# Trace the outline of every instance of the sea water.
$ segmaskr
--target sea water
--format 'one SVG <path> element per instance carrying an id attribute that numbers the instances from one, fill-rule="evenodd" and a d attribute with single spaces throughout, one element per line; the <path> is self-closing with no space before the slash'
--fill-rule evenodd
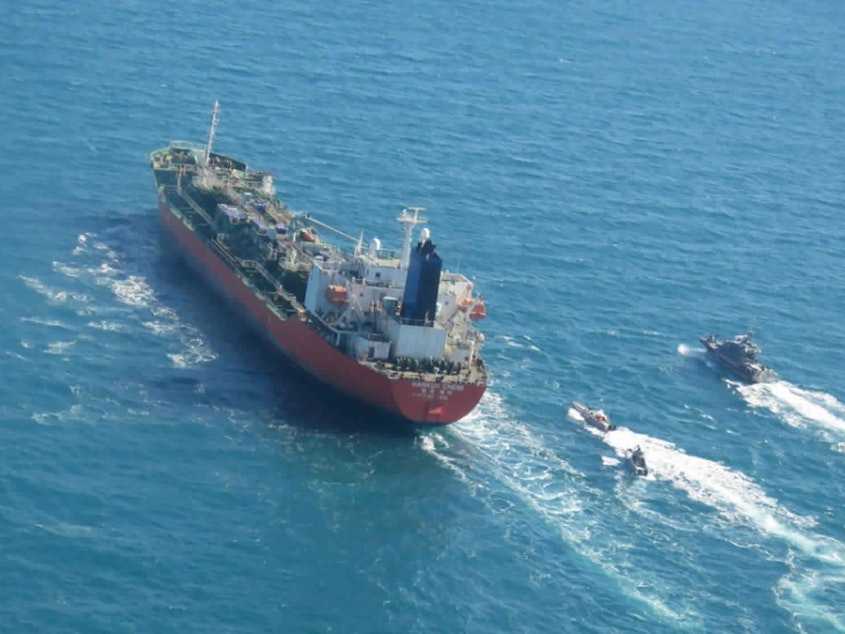
<path id="1" fill-rule="evenodd" d="M 845 158 L 845 7 L 830 2 L 467 2 L 229 3 L 213 0 L 172 3 L 33 0 L 3 5 L 0 33 L 0 277 L 3 289 L 0 370 L 0 630 L 11 632 L 829 632 L 845 630 L 845 387 L 843 166 Z M 273 172 L 282 198 L 298 211 L 312 212 L 347 232 L 397 244 L 401 207 L 422 205 L 446 268 L 471 276 L 488 307 L 485 354 L 493 381 L 477 410 L 454 426 L 416 433 L 388 433 L 366 414 L 280 365 L 191 275 L 161 252 L 149 152 L 176 138 L 204 142 L 216 98 L 222 109 L 215 149 Z M 735 382 L 705 359 L 697 337 L 712 332 L 728 337 L 751 328 L 780 381 L 749 387 Z M 605 409 L 619 429 L 604 435 L 587 428 L 569 406 L 574 400 Z M 644 450 L 651 474 L 635 479 L 625 470 L 624 452 L 637 444 Z"/>

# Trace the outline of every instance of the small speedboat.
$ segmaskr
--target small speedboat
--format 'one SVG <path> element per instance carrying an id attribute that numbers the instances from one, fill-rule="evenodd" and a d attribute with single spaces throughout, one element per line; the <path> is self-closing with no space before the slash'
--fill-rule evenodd
<path id="1" fill-rule="evenodd" d="M 585 406 L 577 402 L 572 402 L 573 407 L 579 414 L 585 422 L 598 429 L 603 432 L 616 430 L 616 426 L 611 423 L 609 417 L 600 409 L 593 409 Z"/>
<path id="2" fill-rule="evenodd" d="M 644 477 L 648 475 L 648 469 L 645 461 L 644 454 L 641 448 L 638 445 L 636 448 L 626 450 L 625 457 L 629 468 L 634 475 Z"/>

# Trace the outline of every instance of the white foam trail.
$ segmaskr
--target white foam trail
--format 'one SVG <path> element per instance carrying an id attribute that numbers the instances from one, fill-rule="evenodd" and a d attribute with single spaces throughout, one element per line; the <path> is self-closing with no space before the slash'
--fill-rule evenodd
<path id="1" fill-rule="evenodd" d="M 68 408 L 57 412 L 48 412 L 32 413 L 32 419 L 37 423 L 43 425 L 50 425 L 53 421 L 66 422 L 69 420 L 78 420 L 83 409 L 81 404 L 77 403 Z"/>
<path id="2" fill-rule="evenodd" d="M 776 538 L 786 543 L 797 555 L 786 562 L 792 571 L 780 583 L 784 604 L 789 604 L 790 612 L 797 617 L 807 612 L 843 632 L 842 621 L 827 606 L 824 599 L 815 597 L 795 580 L 806 578 L 806 567 L 824 567 L 826 572 L 814 572 L 823 578 L 826 584 L 841 583 L 845 578 L 845 545 L 835 539 L 809 530 L 817 524 L 815 518 L 798 515 L 783 507 L 748 477 L 717 462 L 690 455 L 670 443 L 622 427 L 603 435 L 605 441 L 620 456 L 624 456 L 625 450 L 639 445 L 645 452 L 650 478 L 669 481 L 691 498 L 716 510 L 728 523 L 749 526 L 764 535 Z"/>
<path id="3" fill-rule="evenodd" d="M 98 265 L 84 270 L 93 277 L 98 285 L 108 287 L 120 302 L 136 308 L 148 309 L 158 319 L 142 321 L 143 325 L 156 335 L 164 337 L 177 336 L 185 347 L 183 351 L 167 354 L 175 367 L 186 368 L 206 363 L 217 358 L 217 355 L 203 339 L 198 330 L 182 324 L 175 310 L 159 304 L 154 290 L 144 277 L 136 275 L 125 275 L 111 264 L 118 261 L 118 256 L 104 244 L 94 244 L 97 251 L 105 251 L 109 260 Z M 103 329 L 115 330 L 111 326 Z"/>
<path id="4" fill-rule="evenodd" d="M 623 457 L 627 449 L 640 446 L 644 451 L 649 469 L 649 478 L 667 480 L 688 494 L 690 498 L 712 507 L 729 520 L 741 522 L 762 532 L 782 536 L 804 548 L 807 542 L 794 527 L 805 528 L 814 526 L 816 522 L 814 518 L 797 515 L 782 507 L 747 476 L 716 462 L 688 454 L 671 443 L 620 427 L 603 435 L 605 442 L 612 447 L 618 456 Z"/>
<path id="5" fill-rule="evenodd" d="M 600 501 L 604 494 L 589 487 L 580 473 L 525 426 L 509 417 L 500 397 L 488 391 L 477 409 L 461 422 L 451 426 L 447 432 L 430 434 L 420 442 L 420 446 L 453 471 L 467 484 L 473 495 L 485 501 L 494 513 L 501 513 L 502 500 L 492 495 L 487 484 L 491 476 L 501 485 L 505 486 L 561 533 L 562 538 L 578 553 L 616 582 L 623 592 L 647 605 L 663 618 L 676 623 L 698 623 L 701 618 L 685 598 L 680 600 L 674 590 L 631 561 L 629 553 L 637 550 L 629 543 L 625 543 L 625 535 L 614 532 L 612 539 L 608 539 L 605 513 L 585 512 L 585 494 Z"/>
<path id="6" fill-rule="evenodd" d="M 777 604 L 792 615 L 799 625 L 799 631 L 828 632 L 832 628 L 839 632 L 845 632 L 845 622 L 841 609 L 835 611 L 826 605 L 832 602 L 819 595 L 830 592 L 834 586 L 845 587 L 845 575 L 833 573 L 821 573 L 817 571 L 799 571 L 793 564 L 791 572 L 780 579 L 778 584 L 774 589 Z"/>
<path id="7" fill-rule="evenodd" d="M 125 325 L 119 322 L 102 320 L 95 322 L 88 322 L 86 325 L 91 328 L 108 332 L 120 332 L 128 330 Z"/>
<path id="8" fill-rule="evenodd" d="M 212 361 L 217 358 L 217 354 L 200 338 L 187 339 L 183 338 L 183 342 L 187 348 L 184 352 L 178 353 L 171 353 L 167 355 L 176 367 L 183 368 L 191 367 Z"/>
<path id="9" fill-rule="evenodd" d="M 26 276 L 18 276 L 26 285 L 52 302 L 61 304 L 73 302 L 86 304 L 91 301 L 89 296 L 84 294 L 61 290 L 57 290 L 47 286 L 38 279 Z"/>
<path id="10" fill-rule="evenodd" d="M 95 531 L 95 527 L 61 522 L 57 522 L 53 524 L 47 524 L 35 523 L 34 526 L 46 532 L 65 537 L 71 537 L 75 538 L 93 535 Z"/>
<path id="11" fill-rule="evenodd" d="M 82 254 L 86 251 L 89 234 L 80 234 L 77 239 L 77 246 L 72 252 L 74 256 Z"/>
<path id="12" fill-rule="evenodd" d="M 89 253 L 92 248 L 97 251 L 105 252 L 108 259 L 115 262 L 119 261 L 119 256 L 106 244 L 102 242 L 96 242 L 97 234 L 89 233 L 82 233 L 77 238 L 77 245 L 72 253 L 75 256 L 81 255 L 85 253 Z"/>
<path id="13" fill-rule="evenodd" d="M 82 273 L 81 269 L 69 266 L 59 262 L 53 261 L 53 269 L 61 273 L 67 277 L 72 278 L 78 278 Z"/>
<path id="14" fill-rule="evenodd" d="M 119 257 L 117 253 L 112 250 L 107 244 L 100 242 L 95 242 L 93 245 L 94 249 L 105 253 L 108 259 L 116 262 L 119 261 Z"/>
<path id="15" fill-rule="evenodd" d="M 22 317 L 21 320 L 22 321 L 39 325 L 59 328 L 68 329 L 69 327 L 68 325 L 58 320 L 51 320 L 35 317 Z"/>
<path id="16" fill-rule="evenodd" d="M 156 335 L 163 336 L 167 336 L 178 332 L 179 328 L 178 322 L 143 321 L 143 325 Z"/>
<path id="17" fill-rule="evenodd" d="M 515 337 L 502 335 L 504 336 L 499 337 L 508 347 L 517 348 L 523 348 L 528 347 L 524 341 L 518 341 Z"/>
<path id="18" fill-rule="evenodd" d="M 845 439 L 845 406 L 834 397 L 826 393 L 804 390 L 785 381 L 749 385 L 742 385 L 736 388 L 750 406 L 767 409 L 791 426 L 798 428 L 813 428 L 822 433 L 827 441 L 831 443 Z"/>
<path id="19" fill-rule="evenodd" d="M 203 339 L 198 331 L 181 323 L 176 311 L 160 304 L 154 290 L 143 276 L 128 274 L 120 269 L 120 256 L 105 243 L 96 241 L 96 236 L 86 233 L 78 236 L 73 255 L 77 257 L 73 265 L 57 261 L 53 261 L 53 269 L 70 280 L 76 285 L 93 282 L 96 286 L 108 288 L 119 302 L 135 309 L 146 309 L 156 318 L 140 322 L 155 335 L 167 338 L 176 336 L 184 346 L 184 350 L 168 353 L 168 357 L 175 366 L 182 368 L 195 366 L 215 359 L 217 355 Z M 55 302 L 66 302 L 70 300 L 89 304 L 84 310 L 87 315 L 93 311 L 90 297 L 84 294 L 50 288 L 35 278 L 21 276 L 22 280 L 30 287 Z M 87 321 L 88 327 L 107 332 L 125 331 L 131 327 L 131 322 L 101 321 Z M 72 343 L 57 342 L 48 348 L 48 353 L 63 354 Z"/>
<path id="20" fill-rule="evenodd" d="M 108 262 L 104 262 L 95 267 L 78 267 L 57 261 L 53 261 L 52 266 L 55 271 L 62 274 L 71 279 L 78 279 L 86 276 L 115 275 L 120 272 Z"/>
<path id="21" fill-rule="evenodd" d="M 101 277 L 97 282 L 109 287 L 118 299 L 120 301 L 131 306 L 142 307 L 150 307 L 155 301 L 155 293 L 144 278 L 136 275 L 130 275 L 123 279 L 114 279 L 110 277 Z"/>
<path id="22" fill-rule="evenodd" d="M 74 341 L 59 341 L 48 344 L 46 351 L 48 354 L 61 355 L 67 352 L 76 342 Z"/>

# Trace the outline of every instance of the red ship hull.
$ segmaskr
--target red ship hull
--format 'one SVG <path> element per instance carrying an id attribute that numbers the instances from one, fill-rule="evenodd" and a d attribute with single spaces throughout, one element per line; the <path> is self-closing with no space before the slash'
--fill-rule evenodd
<path id="1" fill-rule="evenodd" d="M 253 325 L 283 355 L 316 379 L 359 400 L 414 423 L 429 425 L 442 425 L 457 421 L 474 409 L 486 390 L 485 384 L 425 381 L 418 378 L 390 378 L 385 374 L 360 363 L 326 342 L 299 317 L 282 319 L 237 275 L 173 212 L 162 197 L 159 202 L 159 213 L 162 230 L 191 266 L 221 293 L 227 297 Z"/>

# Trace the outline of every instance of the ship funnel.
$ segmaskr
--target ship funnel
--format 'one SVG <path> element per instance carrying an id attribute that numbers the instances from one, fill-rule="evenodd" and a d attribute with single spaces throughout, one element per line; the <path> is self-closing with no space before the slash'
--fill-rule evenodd
<path id="1" fill-rule="evenodd" d="M 419 242 L 409 255 L 409 263 L 403 296 L 401 316 L 405 323 L 428 324 L 436 317 L 438 304 L 437 300 L 442 266 L 441 259 L 435 250 L 435 246 L 429 239 Z"/>

